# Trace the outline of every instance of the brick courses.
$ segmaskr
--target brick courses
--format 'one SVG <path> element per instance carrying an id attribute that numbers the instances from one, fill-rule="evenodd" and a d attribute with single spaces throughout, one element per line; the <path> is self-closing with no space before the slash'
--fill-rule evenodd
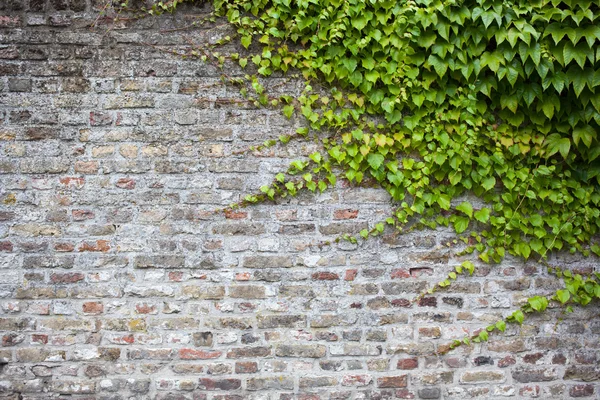
<path id="1" fill-rule="evenodd" d="M 386 192 L 370 188 L 350 188 L 341 181 L 336 189 L 317 196 L 302 193 L 296 198 L 220 214 L 215 212 L 267 183 L 292 160 L 317 150 L 315 143 L 299 141 L 257 153 L 239 151 L 294 131 L 303 121 L 284 119 L 277 110 L 257 109 L 242 100 L 236 88 L 223 86 L 213 65 L 168 54 L 158 49 L 184 49 L 188 40 L 199 43 L 232 33 L 218 25 L 174 32 L 208 10 L 183 6 L 176 15 L 111 24 L 98 17 L 101 0 L 4 0 L 0 6 L 0 399 L 324 399 L 354 399 L 593 398 L 600 396 L 600 323 L 597 305 L 565 316 L 552 312 L 527 319 L 524 327 L 509 326 L 504 335 L 491 335 L 489 343 L 435 357 L 436 348 L 496 321 L 536 292 L 546 294 L 559 286 L 539 265 L 508 259 L 499 266 L 482 266 L 472 278 L 460 278 L 453 287 L 413 304 L 411 300 L 421 291 L 444 278 L 457 260 L 449 231 L 392 234 L 357 244 L 334 241 L 339 234 L 357 231 L 384 218 L 391 208 Z M 273 91 L 298 95 L 301 82 L 272 77 L 264 84 Z M 597 260 L 559 256 L 550 261 L 586 271 L 596 268 Z M 245 73 L 233 65 L 226 66 L 231 76 Z M 88 28 L 94 21 L 102 23 L 95 29 Z"/>

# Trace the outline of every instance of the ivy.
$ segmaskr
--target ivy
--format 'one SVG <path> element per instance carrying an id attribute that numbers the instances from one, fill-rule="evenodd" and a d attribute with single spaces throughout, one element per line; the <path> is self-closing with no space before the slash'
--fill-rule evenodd
<path id="1" fill-rule="evenodd" d="M 309 138 L 312 132 L 321 131 L 322 151 L 297 161 L 256 194 L 246 196 L 239 206 L 298 194 L 299 190 L 324 191 L 343 178 L 356 185 L 368 182 L 379 185 L 391 195 L 396 208 L 388 218 L 355 236 L 345 235 L 352 242 L 382 233 L 386 225 L 401 231 L 425 227 L 452 226 L 457 234 L 476 239 L 461 254 L 476 254 L 483 262 L 500 262 L 506 254 L 543 261 L 553 251 L 600 255 L 600 247 L 593 240 L 600 230 L 600 29 L 595 21 L 600 17 L 599 3 L 588 0 L 448 0 L 381 0 L 213 0 L 215 15 L 228 19 L 247 54 L 228 56 L 244 68 L 254 65 L 257 75 L 248 75 L 240 82 L 224 75 L 225 80 L 242 86 L 241 93 L 257 106 L 280 106 L 286 118 L 302 115 L 309 126 L 298 130 L 296 135 Z M 511 316 L 466 341 L 487 340 L 488 332 L 504 330 L 506 321 L 522 323 L 526 313 L 544 311 L 551 302 L 586 305 L 598 296 L 598 279 L 568 276 L 566 271 L 554 273 L 567 285 L 551 297 L 533 297 Z M 301 96 L 270 98 L 258 78 L 293 71 L 301 75 L 306 83 Z M 464 271 L 473 272 L 473 263 L 459 266 L 434 290 L 446 287 Z M 226 57 L 209 49 L 195 52 L 223 67 Z M 174 9 L 175 2 L 152 9 L 151 14 Z M 467 194 L 478 197 L 477 203 L 465 200 Z M 262 147 L 278 144 L 272 140 Z M 289 136 L 279 139 L 285 145 Z"/>

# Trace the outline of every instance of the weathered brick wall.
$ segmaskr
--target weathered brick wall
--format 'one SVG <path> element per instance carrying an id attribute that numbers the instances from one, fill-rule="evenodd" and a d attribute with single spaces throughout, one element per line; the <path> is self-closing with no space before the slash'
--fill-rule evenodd
<path id="1" fill-rule="evenodd" d="M 599 334 L 598 306 L 563 316 L 553 312 L 529 319 L 522 328 L 510 326 L 505 335 L 494 335 L 489 343 L 435 357 L 438 346 L 473 332 L 519 306 L 528 294 L 549 294 L 557 284 L 538 264 L 508 260 L 498 266 L 480 266 L 475 277 L 461 278 L 449 289 L 414 304 L 409 301 L 460 262 L 444 244 L 453 237 L 449 232 L 421 232 L 375 239 L 356 245 L 332 242 L 340 233 L 356 231 L 385 217 L 390 208 L 387 195 L 380 190 L 339 185 L 336 190 L 223 214 L 213 212 L 268 182 L 294 158 L 315 151 L 313 142 L 298 142 L 259 153 L 238 153 L 250 145 L 294 131 L 300 121 L 288 121 L 275 110 L 256 109 L 240 101 L 237 89 L 221 85 L 218 70 L 197 60 L 185 60 L 162 52 L 157 46 L 179 48 L 216 39 L 227 27 L 173 31 L 207 10 L 188 9 L 175 15 L 106 25 L 87 0 L 0 0 L 0 331 L 0 399 L 240 399 L 537 398 L 600 397 Z M 267 84 L 271 91 L 298 92 L 299 82 L 271 79 Z M 569 261 L 569 266 L 590 272 L 597 260 L 553 259 L 554 263 Z M 95 20 L 101 24 L 93 31 L 88 27 Z M 232 66 L 228 73 L 243 73 Z"/>

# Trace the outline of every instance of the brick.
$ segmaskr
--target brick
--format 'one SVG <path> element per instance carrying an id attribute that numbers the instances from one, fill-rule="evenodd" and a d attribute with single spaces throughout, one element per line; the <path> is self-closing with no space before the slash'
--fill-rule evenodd
<path id="1" fill-rule="evenodd" d="M 402 375 L 398 376 L 393 376 L 377 378 L 377 388 L 403 388 L 407 387 L 407 375 Z"/>
<path id="2" fill-rule="evenodd" d="M 76 173 L 89 174 L 94 174 L 98 173 L 99 167 L 99 165 L 97 161 L 77 161 L 75 164 L 74 169 Z"/>
<path id="3" fill-rule="evenodd" d="M 187 360 L 201 360 L 219 358 L 223 353 L 219 351 L 208 351 L 192 349 L 179 349 L 179 355 L 180 359 Z"/>
<path id="4" fill-rule="evenodd" d="M 211 332 L 196 332 L 194 333 L 193 334 L 193 341 L 195 346 L 198 347 L 211 347 L 213 343 L 213 333 Z"/>
<path id="5" fill-rule="evenodd" d="M 326 347 L 322 345 L 280 345 L 276 347 L 276 355 L 279 357 L 291 357 L 314 358 L 320 358 L 325 356 L 326 352 Z"/>
<path id="6" fill-rule="evenodd" d="M 299 381 L 299 387 L 303 389 L 308 388 L 312 388 L 327 387 L 334 386 L 338 384 L 337 378 L 333 377 L 301 377 Z"/>
<path id="7" fill-rule="evenodd" d="M 349 219 L 353 219 L 357 218 L 359 211 L 360 210 L 346 209 L 341 209 L 343 210 L 338 210 L 334 211 L 334 219 L 341 220 Z"/>
<path id="8" fill-rule="evenodd" d="M 221 379 L 203 378 L 199 378 L 199 389 L 212 391 L 213 390 L 222 390 L 227 391 L 239 389 L 241 386 L 241 379 Z"/>
<path id="9" fill-rule="evenodd" d="M 274 377 L 264 377 L 266 378 L 259 377 L 255 378 L 251 378 L 247 380 L 247 390 L 253 391 L 260 390 L 292 390 L 294 387 L 294 381 L 291 377 L 287 376 L 276 376 Z"/>
<path id="10" fill-rule="evenodd" d="M 473 372 L 466 372 L 462 374 L 460 378 L 460 382 L 465 383 L 470 383 L 493 382 L 503 382 L 507 379 L 503 372 L 487 371 L 475 371 Z"/>
<path id="11" fill-rule="evenodd" d="M 230 286 L 228 289 L 229 293 L 229 297 L 233 298 L 252 299 L 262 299 L 266 297 L 265 288 L 264 286 L 254 286 L 247 285 L 243 286 Z"/>
<path id="12" fill-rule="evenodd" d="M 578 398 L 583 397 L 589 397 L 594 395 L 594 385 L 590 384 L 576 384 L 578 385 L 571 386 L 569 389 L 569 393 L 570 397 Z"/>
<path id="13" fill-rule="evenodd" d="M 91 314 L 93 315 L 102 314 L 104 310 L 104 307 L 102 303 L 98 302 L 84 302 L 82 306 L 82 311 L 86 314 Z"/>
<path id="14" fill-rule="evenodd" d="M 235 373 L 241 374 L 246 373 L 256 373 L 258 370 L 258 364 L 255 362 L 249 361 L 245 361 L 247 362 L 236 362 L 235 365 Z M 292 387 L 293 389 L 293 385 L 292 383 Z"/>
<path id="15" fill-rule="evenodd" d="M 271 347 L 244 347 L 242 348 L 231 348 L 227 353 L 227 358 L 231 358 L 235 359 L 240 358 L 250 358 L 263 357 L 267 357 L 271 355 Z"/>
<path id="16" fill-rule="evenodd" d="M 405 358 L 407 359 L 402 359 L 398 360 L 397 364 L 397 368 L 403 370 L 409 370 L 418 368 L 418 359 L 416 358 Z"/>
<path id="17" fill-rule="evenodd" d="M 49 276 L 52 283 L 76 283 L 85 279 L 84 275 L 81 273 L 54 273 Z"/>
<path id="18" fill-rule="evenodd" d="M 180 268 L 184 267 L 185 261 L 185 256 L 165 255 L 156 255 L 154 256 L 137 256 L 134 260 L 134 264 L 135 268 L 147 269 L 148 268 Z"/>
<path id="19" fill-rule="evenodd" d="M 306 326 L 306 315 L 260 315 L 257 317 L 258 327 L 262 329 L 269 329 L 286 327 L 287 328 L 300 328 Z"/>
<path id="20" fill-rule="evenodd" d="M 317 272 L 312 274 L 312 279 L 315 280 L 339 280 L 339 275 L 335 273 L 329 272 Z"/>

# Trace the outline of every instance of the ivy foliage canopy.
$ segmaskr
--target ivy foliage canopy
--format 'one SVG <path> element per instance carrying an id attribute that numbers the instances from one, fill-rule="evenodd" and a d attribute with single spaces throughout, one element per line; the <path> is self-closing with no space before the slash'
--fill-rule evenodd
<path id="1" fill-rule="evenodd" d="M 591 242 L 600 225 L 600 147 L 598 133 L 600 122 L 600 8 L 597 1 L 585 0 L 446 0 L 214 0 L 215 11 L 235 26 L 244 46 L 259 45 L 261 50 L 249 58 L 240 57 L 242 67 L 252 61 L 262 76 L 295 68 L 310 82 L 327 82 L 331 95 L 315 95 L 310 84 L 299 99 L 284 98 L 286 116 L 298 111 L 309 120 L 312 129 L 333 132 L 324 142 L 325 152 L 311 157 L 312 172 L 308 163 L 296 163 L 289 171 L 304 174 L 302 182 L 294 184 L 281 177 L 263 192 L 268 196 L 293 194 L 300 188 L 323 189 L 335 181 L 331 167 L 341 168 L 346 179 L 360 184 L 365 178 L 380 183 L 400 206 L 386 222 L 401 228 L 414 219 L 421 226 L 452 225 L 460 235 L 478 223 L 484 226 L 475 246 L 484 261 L 499 261 L 507 252 L 528 259 L 533 252 L 543 256 L 554 249 L 600 253 L 600 247 Z M 454 199 L 466 192 L 473 193 L 489 205 L 476 209 L 469 201 L 458 204 Z M 268 100 L 256 82 L 258 99 L 265 105 Z"/>
<path id="2" fill-rule="evenodd" d="M 285 116 L 304 115 L 312 130 L 328 133 L 321 141 L 323 151 L 312 153 L 308 160 L 296 160 L 257 195 L 248 195 L 239 205 L 294 195 L 300 190 L 322 191 L 335 184 L 340 175 L 354 184 L 377 183 L 391 195 L 397 206 L 388 219 L 360 232 L 364 238 L 384 232 L 386 223 L 401 231 L 408 228 L 451 226 L 468 245 L 466 253 L 476 252 L 484 262 L 499 262 L 507 253 L 527 259 L 534 256 L 544 262 L 549 252 L 560 250 L 600 255 L 600 247 L 597 242 L 600 224 L 600 0 L 212 0 L 216 16 L 224 16 L 234 26 L 242 45 L 250 51 L 245 55 L 201 51 L 203 60 L 210 58 L 222 68 L 227 58 L 238 62 L 243 69 L 253 64 L 258 75 L 247 75 L 244 80 L 228 77 L 230 83 L 242 85 L 242 93 L 261 106 L 281 106 Z M 563 280 L 565 287 L 546 297 L 534 295 L 519 309 L 471 337 L 451 343 L 445 350 L 488 339 L 488 332 L 505 330 L 507 322 L 523 323 L 524 313 L 544 311 L 552 301 L 571 311 L 571 304 L 586 305 L 600 297 L 600 272 L 585 276 L 550 266 L 548 272 Z M 258 78 L 291 71 L 300 71 L 306 80 L 305 90 L 297 99 L 289 96 L 270 97 Z M 468 260 L 453 269 L 446 279 L 417 298 L 449 285 L 462 273 L 474 274 L 475 265 Z M 192 0 L 173 0 L 155 3 L 150 14 L 173 11 L 179 3 Z M 296 133 L 307 136 L 310 129 L 300 127 Z M 478 196 L 478 202 L 469 202 L 467 194 Z M 287 143 L 291 136 L 282 136 L 279 141 Z M 276 145 L 277 141 L 266 141 L 264 146 Z M 217 45 L 234 39 L 226 36 Z"/>

